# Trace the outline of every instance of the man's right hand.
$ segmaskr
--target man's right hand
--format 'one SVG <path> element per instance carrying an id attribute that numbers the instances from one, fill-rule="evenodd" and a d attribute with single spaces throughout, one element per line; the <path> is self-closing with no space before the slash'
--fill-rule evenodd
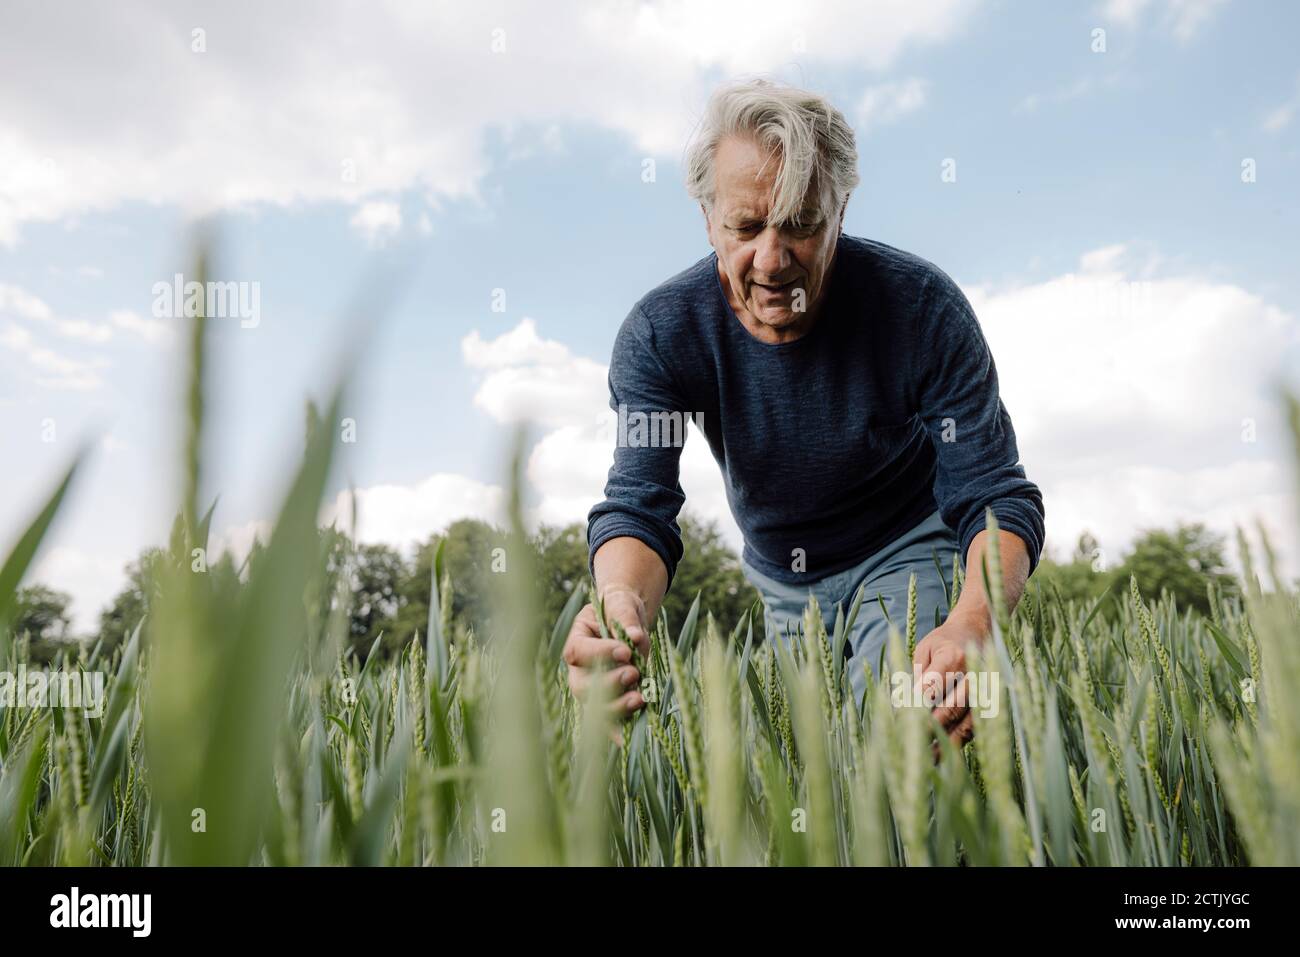
<path id="1" fill-rule="evenodd" d="M 613 715 L 621 719 L 644 707 L 645 701 L 638 688 L 642 674 L 632 663 L 631 649 L 615 638 L 602 638 L 594 607 L 587 603 L 576 616 L 563 650 L 563 658 L 568 666 L 569 686 L 576 697 L 583 698 L 594 680 L 602 682 Z M 634 591 L 611 588 L 606 590 L 603 599 L 606 621 L 612 626 L 617 621 L 637 647 L 643 661 L 648 660 L 650 649 L 644 603 Z"/>

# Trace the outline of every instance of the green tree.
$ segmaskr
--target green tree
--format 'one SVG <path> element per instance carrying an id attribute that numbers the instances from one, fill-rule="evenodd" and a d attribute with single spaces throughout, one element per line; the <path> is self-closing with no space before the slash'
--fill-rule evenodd
<path id="1" fill-rule="evenodd" d="M 428 622 L 433 558 L 440 543 L 443 547 L 444 568 L 452 583 L 452 618 L 457 627 L 472 629 L 479 638 L 490 637 L 492 615 L 497 597 L 492 576 L 505 570 L 506 533 L 478 519 L 463 519 L 452 523 L 442 535 L 433 535 L 418 548 L 399 589 L 400 608 L 393 622 L 393 642 L 385 638 L 384 648 L 404 647 L 415 633 L 425 634 Z"/>
<path id="2" fill-rule="evenodd" d="M 540 528 L 533 541 L 537 557 L 537 565 L 541 588 L 544 622 L 553 622 L 557 620 L 574 588 L 580 585 L 586 587 L 589 582 L 588 553 L 585 525 L 574 523 L 563 527 L 545 526 Z"/>
<path id="3" fill-rule="evenodd" d="M 684 550 L 664 605 L 670 630 L 674 635 L 683 623 L 698 592 L 701 596 L 701 613 L 712 612 L 721 630 L 728 633 L 759 596 L 743 575 L 738 556 L 726 544 L 716 523 L 685 512 L 679 518 Z M 761 635 L 762 623 L 760 619 L 755 622 L 756 635 Z"/>
<path id="4" fill-rule="evenodd" d="M 1047 595 L 1057 591 L 1064 600 L 1073 600 L 1079 608 L 1088 608 L 1109 588 L 1122 602 L 1130 575 L 1136 577 L 1140 590 L 1149 599 L 1156 599 L 1166 590 L 1173 595 L 1176 605 L 1180 610 L 1194 609 L 1208 616 L 1207 582 L 1213 580 L 1226 599 L 1240 594 L 1240 583 L 1225 566 L 1223 537 L 1208 532 L 1202 523 L 1178 525 L 1173 531 L 1146 529 L 1119 563 L 1106 568 L 1095 539 L 1087 532 L 1082 535 L 1069 563 L 1059 563 L 1048 557 L 1042 558 L 1031 579 L 1031 587 L 1038 585 Z M 1100 611 L 1104 617 L 1114 619 L 1117 604 L 1109 599 Z"/>
<path id="5" fill-rule="evenodd" d="M 70 620 L 68 609 L 72 596 L 40 584 L 18 588 L 15 598 L 15 613 L 10 627 L 15 635 L 28 635 L 32 641 L 62 641 L 67 639 Z"/>
<path id="6" fill-rule="evenodd" d="M 1134 575 L 1144 596 L 1150 599 L 1156 598 L 1166 591 L 1171 592 L 1179 609 L 1192 608 L 1208 616 L 1210 611 L 1206 588 L 1208 581 L 1214 581 L 1224 596 L 1230 598 L 1240 594 L 1240 586 L 1236 577 L 1227 569 L 1224 557 L 1224 537 L 1208 531 L 1203 523 L 1179 524 L 1173 531 L 1147 530 L 1137 539 L 1131 552 L 1117 571 L 1126 582 L 1130 574 Z"/>
<path id="7" fill-rule="evenodd" d="M 683 513 L 679 520 L 683 541 L 683 555 L 663 605 L 671 633 L 680 628 L 698 592 L 701 596 L 701 612 L 712 611 L 720 627 L 729 631 L 759 595 L 743 577 L 737 555 L 726 545 L 715 522 L 705 521 L 689 513 Z M 542 528 L 533 541 L 537 551 L 545 604 L 546 622 L 557 619 L 575 586 L 589 583 L 589 565 L 585 526 L 577 523 L 560 528 Z"/>
<path id="8" fill-rule="evenodd" d="M 398 605 L 396 613 L 386 621 L 385 650 L 406 645 L 415 633 L 425 634 L 428 622 L 432 561 L 439 543 L 443 543 L 445 569 L 451 579 L 453 630 L 472 629 L 480 639 L 490 640 L 493 630 L 493 613 L 499 600 L 497 572 L 505 571 L 506 533 L 479 520 L 461 520 L 450 525 L 444 534 L 432 536 L 417 549 L 414 560 L 407 564 L 397 589 Z M 684 513 L 680 520 L 685 552 L 663 606 L 672 630 L 679 629 L 698 591 L 703 611 L 712 611 L 720 627 L 730 630 L 758 596 L 741 573 L 738 557 L 724 542 L 716 524 Z M 549 625 L 558 618 L 574 588 L 590 583 L 585 524 L 574 523 L 566 526 L 544 526 L 529 540 L 535 555 L 544 624 Z"/>
<path id="9" fill-rule="evenodd" d="M 69 640 L 70 616 L 68 610 L 71 600 L 69 595 L 39 584 L 18 588 L 15 597 L 14 616 L 9 626 L 13 636 L 26 644 L 25 658 L 33 664 L 51 665 L 62 651 L 75 644 Z"/>
<path id="10" fill-rule="evenodd" d="M 1069 562 L 1057 562 L 1048 555 L 1043 555 L 1032 577 L 1030 588 L 1038 587 L 1047 595 L 1059 594 L 1062 599 L 1074 602 L 1078 608 L 1090 608 L 1114 581 L 1116 573 L 1113 568 L 1107 569 L 1104 564 L 1104 557 L 1094 537 L 1085 531 L 1080 537 Z"/>
<path id="11" fill-rule="evenodd" d="M 352 608 L 350 614 L 350 644 L 360 654 L 365 654 L 382 631 L 386 635 L 392 632 L 404 603 L 402 589 L 409 577 L 408 564 L 401 554 L 391 546 L 383 544 L 360 545 L 353 551 L 351 569 Z"/>
<path id="12" fill-rule="evenodd" d="M 126 640 L 146 613 L 152 593 L 152 577 L 157 563 L 163 559 L 163 551 L 158 548 L 148 548 L 133 562 L 127 565 L 125 570 L 127 582 L 100 615 L 99 635 L 106 651 L 116 648 Z"/>

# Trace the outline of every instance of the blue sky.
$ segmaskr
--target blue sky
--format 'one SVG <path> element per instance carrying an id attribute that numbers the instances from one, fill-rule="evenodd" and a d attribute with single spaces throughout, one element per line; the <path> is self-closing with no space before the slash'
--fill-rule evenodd
<path id="1" fill-rule="evenodd" d="M 1300 199 L 1300 16 L 1294 4 L 1157 0 L 1064 5 L 959 1 L 928 4 L 720 4 L 705 13 L 674 3 L 558 5 L 547 18 L 523 4 L 411 6 L 281 8 L 128 5 L 59 18 L 42 4 L 8 5 L 0 18 L 0 425 L 9 467 L 0 479 L 0 534 L 10 541 L 83 437 L 95 438 L 94 457 L 33 577 L 72 592 L 81 628 L 120 584 L 121 565 L 164 535 L 174 508 L 178 321 L 151 316 L 152 286 L 188 269 L 189 223 L 200 212 L 217 216 L 221 278 L 259 283 L 262 315 L 256 329 L 216 323 L 210 493 L 220 493 L 217 541 L 241 549 L 267 520 L 300 438 L 304 396 L 321 395 L 348 336 L 347 304 L 361 300 L 363 366 L 351 406 L 358 442 L 345 448 L 334 492 L 353 482 L 361 491 L 362 537 L 407 545 L 462 514 L 494 516 L 508 426 L 525 412 L 536 421 L 529 474 L 536 521 L 580 521 L 600 495 L 610 451 L 602 436 L 604 369 L 618 324 L 641 294 L 710 252 L 700 216 L 681 187 L 680 150 L 711 86 L 739 74 L 763 73 L 825 93 L 857 129 L 862 183 L 850 201 L 845 231 L 908 249 L 938 264 L 968 291 L 991 343 L 1028 474 L 1044 488 L 1049 545 L 1062 554 L 1087 527 L 1115 558 L 1139 528 L 1200 519 L 1223 533 L 1260 515 L 1295 573 L 1294 479 L 1266 383 L 1300 370 L 1300 287 L 1295 270 Z M 682 473 L 690 508 L 720 520 L 736 541 L 708 449 L 688 442 Z M 1079 295 L 1076 280 L 1102 290 L 1143 282 L 1151 306 L 1139 314 L 1100 310 Z M 940 179 L 945 159 L 956 160 L 957 182 Z"/>

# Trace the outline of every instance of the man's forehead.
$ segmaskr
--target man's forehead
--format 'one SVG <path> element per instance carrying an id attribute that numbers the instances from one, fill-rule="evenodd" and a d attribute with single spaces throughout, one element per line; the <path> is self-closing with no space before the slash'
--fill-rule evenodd
<path id="1" fill-rule="evenodd" d="M 753 213 L 761 213 L 770 206 L 774 184 L 770 181 L 764 182 L 736 177 L 726 178 L 719 177 L 717 196 L 719 204 L 734 210 L 743 210 Z"/>
<path id="2" fill-rule="evenodd" d="M 748 198 L 728 202 L 724 196 L 719 195 L 717 205 L 723 216 L 738 219 L 766 220 L 770 209 L 770 197 Z M 810 198 L 802 206 L 801 215 L 806 220 L 812 220 L 820 215 L 820 208 Z"/>
<path id="3" fill-rule="evenodd" d="M 761 220 L 765 220 L 774 200 L 775 176 L 779 169 L 779 158 L 771 157 L 766 169 L 753 161 L 758 158 L 756 152 L 746 153 L 737 150 L 741 154 L 728 157 L 738 162 L 719 164 L 715 171 L 716 189 L 713 203 L 722 216 Z M 804 198 L 801 208 L 803 219 L 816 218 L 820 213 L 818 190 L 815 182 Z"/>

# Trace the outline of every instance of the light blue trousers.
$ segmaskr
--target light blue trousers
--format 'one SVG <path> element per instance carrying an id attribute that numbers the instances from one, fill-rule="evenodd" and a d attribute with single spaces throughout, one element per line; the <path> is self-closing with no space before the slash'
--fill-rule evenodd
<path id="1" fill-rule="evenodd" d="M 880 680 L 890 663 L 881 661 L 891 620 L 905 640 L 909 574 L 917 575 L 917 642 L 935 627 L 937 610 L 939 622 L 947 619 L 952 582 L 953 557 L 960 548 L 954 531 L 945 524 L 936 510 L 930 517 L 850 569 L 799 586 L 778 582 L 756 571 L 742 559 L 743 574 L 759 592 L 765 607 L 765 624 L 767 639 L 786 641 L 786 635 L 797 632 L 810 597 L 816 600 L 829 635 L 833 631 L 837 604 L 847 616 L 859 587 L 865 585 L 865 594 L 845 649 L 850 680 L 859 708 L 866 689 L 865 666 Z"/>

